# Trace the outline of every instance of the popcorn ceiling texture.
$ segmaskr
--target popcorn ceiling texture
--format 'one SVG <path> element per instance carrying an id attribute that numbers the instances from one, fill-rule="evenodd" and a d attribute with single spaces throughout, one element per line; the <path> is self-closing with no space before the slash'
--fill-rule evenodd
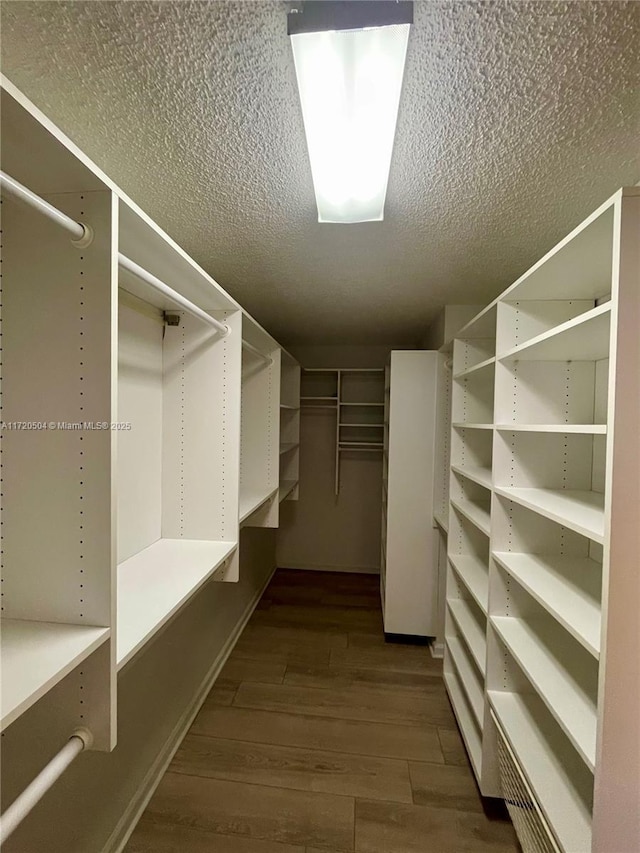
<path id="1" fill-rule="evenodd" d="M 318 225 L 291 51 L 286 32 L 286 2 L 6 2 L 2 4 L 2 59 L 4 72 L 261 323 L 283 343 L 342 342 L 417 343 L 437 309 L 448 303 L 481 303 L 495 296 L 620 186 L 640 180 L 640 2 L 416 2 L 384 222 L 348 226 Z"/>

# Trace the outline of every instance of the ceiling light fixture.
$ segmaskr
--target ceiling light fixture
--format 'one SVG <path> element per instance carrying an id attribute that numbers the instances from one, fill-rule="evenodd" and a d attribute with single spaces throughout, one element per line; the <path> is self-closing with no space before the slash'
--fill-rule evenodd
<path id="1" fill-rule="evenodd" d="M 305 0 L 289 13 L 288 20 L 317 205 L 319 222 L 348 223 L 382 220 L 404 70 L 410 24 L 413 20 L 413 3 L 402 0 L 347 0 L 341 3 L 330 0 Z"/>

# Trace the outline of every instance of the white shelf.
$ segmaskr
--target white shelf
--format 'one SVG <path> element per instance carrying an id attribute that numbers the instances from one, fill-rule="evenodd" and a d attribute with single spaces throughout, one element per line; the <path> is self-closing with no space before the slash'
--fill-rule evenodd
<path id="1" fill-rule="evenodd" d="M 109 638 L 110 630 L 106 628 L 60 623 L 51 623 L 2 618 L 1 623 L 1 656 L 2 682 L 1 703 L 2 731 L 13 722 Z"/>
<path id="2" fill-rule="evenodd" d="M 286 499 L 291 492 L 298 484 L 298 480 L 284 480 L 280 482 L 279 491 L 279 503 Z"/>
<path id="3" fill-rule="evenodd" d="M 529 432 L 548 433 L 571 434 L 583 434 L 604 435 L 607 431 L 607 424 L 498 424 L 495 429 L 502 432 Z"/>
<path id="4" fill-rule="evenodd" d="M 482 753 L 481 737 L 476 725 L 472 710 L 461 686 L 458 676 L 452 672 L 444 672 L 443 677 L 455 716 L 466 747 L 467 752 L 477 778 L 480 776 Z"/>
<path id="5" fill-rule="evenodd" d="M 462 422 L 456 422 L 451 425 L 457 429 L 465 429 L 488 430 L 493 430 L 493 424 L 482 423 Z"/>
<path id="6" fill-rule="evenodd" d="M 339 406 L 346 407 L 382 407 L 385 405 L 384 402 L 349 402 L 341 401 Z"/>
<path id="7" fill-rule="evenodd" d="M 572 853 L 581 853 L 591 850 L 591 814 L 590 806 L 592 794 L 586 769 L 574 766 L 580 761 L 576 755 L 571 756 L 569 745 L 562 742 L 562 735 L 554 726 L 540 700 L 533 696 L 527 696 L 526 700 L 512 693 L 488 691 L 489 701 L 548 822 L 553 829 L 563 849 Z"/>
<path id="8" fill-rule="evenodd" d="M 450 504 L 454 507 L 477 527 L 480 531 L 489 537 L 490 531 L 490 516 L 489 503 L 485 504 L 479 504 L 468 500 L 462 501 L 452 499 Z"/>
<path id="9" fill-rule="evenodd" d="M 372 442 L 362 440 L 364 441 L 340 441 L 339 444 L 340 447 L 362 447 L 383 448 L 384 444 L 381 442 Z"/>
<path id="10" fill-rule="evenodd" d="M 317 401 L 315 400 L 324 401 L 329 401 L 337 403 L 337 396 L 301 396 L 301 402 L 308 401 Z"/>
<path id="11" fill-rule="evenodd" d="M 488 568 L 481 563 L 477 558 L 469 555 L 450 554 L 449 559 L 456 573 L 472 595 L 483 612 L 486 615 L 488 611 Z"/>
<path id="12" fill-rule="evenodd" d="M 239 521 L 241 524 L 251 515 L 265 503 L 273 497 L 277 489 L 273 489 L 266 493 L 262 492 L 249 492 L 240 494 L 239 509 Z"/>
<path id="13" fill-rule="evenodd" d="M 462 466 L 453 464 L 451 468 L 453 471 L 482 486 L 488 489 L 492 489 L 492 474 L 491 469 L 478 466 Z"/>
<path id="14" fill-rule="evenodd" d="M 469 605 L 463 599 L 449 599 L 447 603 L 459 631 L 461 635 L 467 644 L 473 658 L 484 678 L 486 659 L 486 635 L 483 633 L 469 609 Z"/>
<path id="15" fill-rule="evenodd" d="M 499 361 L 514 360 L 562 361 L 573 360 L 588 361 L 608 358 L 609 351 L 611 304 L 605 303 L 582 314 L 509 350 L 499 357 Z"/>
<path id="16" fill-rule="evenodd" d="M 579 490 L 559 490 L 540 488 L 515 488 L 494 486 L 495 492 L 564 526 L 601 544 L 604 538 L 604 494 L 596 492 Z"/>
<path id="17" fill-rule="evenodd" d="M 300 407 L 298 406 L 289 405 L 285 404 L 280 404 L 280 408 L 283 410 L 292 411 L 298 411 Z"/>
<path id="18" fill-rule="evenodd" d="M 494 559 L 586 649 L 598 659 L 600 651 L 602 566 L 590 558 L 553 555 L 542 555 L 525 553 L 493 552 Z"/>
<path id="19" fill-rule="evenodd" d="M 288 442 L 280 444 L 280 455 L 287 453 L 300 446 L 298 442 Z"/>
<path id="20" fill-rule="evenodd" d="M 448 533 L 448 516 L 446 512 L 444 513 L 435 513 L 433 517 L 436 524 L 442 531 L 446 536 Z"/>
<path id="21" fill-rule="evenodd" d="M 377 428 L 379 429 L 384 427 L 385 423 L 345 423 L 343 422 L 338 424 L 341 427 L 347 427 L 370 428 Z"/>
<path id="22" fill-rule="evenodd" d="M 445 637 L 445 642 L 466 695 L 480 731 L 483 731 L 484 701 L 484 681 L 478 677 L 477 671 L 469 659 L 464 646 L 457 637 Z"/>
<path id="23" fill-rule="evenodd" d="M 514 617 L 491 617 L 494 628 L 547 707 L 592 772 L 595 766 L 596 726 L 597 722 L 595 696 L 590 696 L 588 691 L 589 673 L 584 671 L 583 662 L 577 657 L 575 643 L 557 624 L 547 619 L 539 619 L 529 622 Z M 582 684 L 572 675 L 574 671 L 583 671 L 585 676 Z M 597 663 L 591 660 L 594 668 L 594 689 L 597 681 Z"/>
<path id="24" fill-rule="evenodd" d="M 496 360 L 495 357 L 491 357 L 461 371 L 453 376 L 454 379 L 464 378 L 484 370 L 494 365 Z"/>
<path id="25" fill-rule="evenodd" d="M 117 602 L 118 613 L 117 656 L 118 668 L 124 666 L 176 613 L 212 575 L 233 552 L 237 546 L 237 542 L 176 539 L 161 539 L 118 566 Z"/>

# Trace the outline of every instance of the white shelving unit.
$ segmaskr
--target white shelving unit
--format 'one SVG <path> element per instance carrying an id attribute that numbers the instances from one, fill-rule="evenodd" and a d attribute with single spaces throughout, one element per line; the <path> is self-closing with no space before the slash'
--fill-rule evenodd
<path id="1" fill-rule="evenodd" d="M 335 494 L 339 495 L 341 463 L 345 455 L 356 460 L 359 453 L 382 453 L 384 446 L 383 436 L 384 424 L 383 420 L 384 406 L 383 392 L 384 386 L 384 368 L 303 368 L 301 379 L 302 387 L 300 400 L 302 407 L 307 409 L 334 410 L 336 415 Z"/>
<path id="2" fill-rule="evenodd" d="M 301 373 L 299 365 L 288 353 L 282 350 L 281 359 L 280 405 L 280 420 L 279 424 L 280 446 L 279 478 L 280 483 L 278 500 L 298 500 L 299 496 L 300 410 L 300 389 Z"/>
<path id="3" fill-rule="evenodd" d="M 433 489 L 435 457 L 435 411 L 436 377 L 439 355 L 434 351 L 392 351 L 386 375 L 384 444 L 381 577 L 384 629 L 386 633 L 434 638 L 438 629 L 437 534 L 433 527 Z"/>
<path id="4" fill-rule="evenodd" d="M 108 751 L 116 745 L 117 671 L 135 658 L 208 581 L 238 581 L 239 523 L 277 526 L 279 496 L 297 497 L 297 444 L 299 440 L 299 369 L 295 361 L 209 276 L 9 82 L 2 78 L 2 170 L 10 177 L 3 185 L 3 421 L 20 425 L 2 430 L 3 537 L 2 560 L 2 730 L 8 744 L 19 719 L 22 736 L 32 720 L 48 718 L 62 743 L 78 726 L 91 730 L 94 749 Z M 17 201 L 11 178 L 37 195 L 31 202 Z M 91 228 L 92 239 L 79 246 L 72 233 L 80 223 Z M 65 225 L 47 216 L 43 200 L 68 217 Z M 293 447 L 280 458 L 280 441 Z"/>
<path id="5" fill-rule="evenodd" d="M 483 795 L 505 797 L 526 850 L 525 838 L 547 838 L 542 849 L 576 853 L 607 853 L 612 849 L 636 849 L 638 840 L 637 795 L 640 788 L 640 764 L 628 755 L 640 735 L 637 610 L 640 591 L 637 574 L 628 568 L 637 565 L 640 516 L 638 438 L 640 371 L 636 337 L 640 321 L 640 187 L 618 192 L 510 288 L 461 329 L 454 343 L 448 553 L 445 682 Z"/>

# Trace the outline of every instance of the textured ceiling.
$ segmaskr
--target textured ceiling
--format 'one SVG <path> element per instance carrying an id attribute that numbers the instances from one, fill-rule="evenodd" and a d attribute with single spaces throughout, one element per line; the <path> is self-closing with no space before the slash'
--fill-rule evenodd
<path id="1" fill-rule="evenodd" d="M 318 225 L 283 2 L 5 2 L 1 2 L 3 72 L 273 334 L 284 343 L 337 342 L 416 343 L 438 309 L 446 303 L 484 302 L 497 294 L 619 186 L 640 180 L 640 2 L 416 2 L 384 222 L 358 225 Z"/>

